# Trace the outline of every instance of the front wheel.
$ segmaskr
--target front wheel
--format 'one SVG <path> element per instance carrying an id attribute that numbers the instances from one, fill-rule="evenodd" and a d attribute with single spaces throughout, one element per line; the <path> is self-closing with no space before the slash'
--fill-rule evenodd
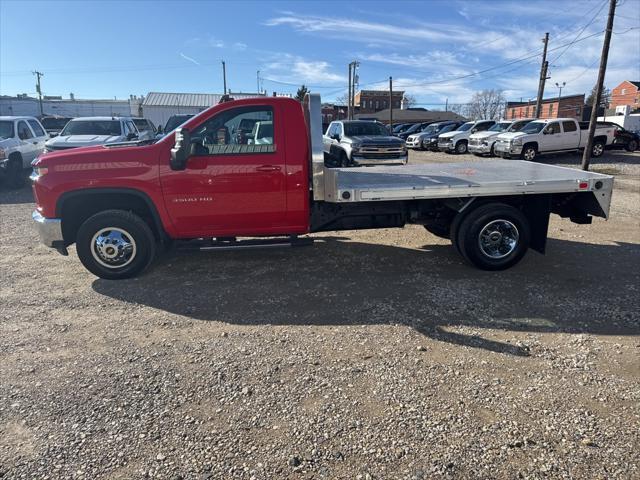
<path id="1" fill-rule="evenodd" d="M 530 145 L 528 145 L 523 148 L 522 155 L 522 159 L 528 161 L 534 161 L 537 155 L 537 151 L 535 147 Z"/>
<path id="2" fill-rule="evenodd" d="M 10 158 L 7 168 L 7 185 L 11 188 L 15 189 L 19 189 L 23 187 L 25 183 L 25 173 L 23 169 L 23 165 L 22 158 L 18 157 Z"/>
<path id="3" fill-rule="evenodd" d="M 530 228 L 528 220 L 521 211 L 512 206 L 500 203 L 490 203 L 479 207 L 466 215 L 462 220 L 456 232 L 455 242 L 458 249 L 465 259 L 477 267 L 484 270 L 504 270 L 518 263 L 527 252 L 530 240 Z"/>
<path id="4" fill-rule="evenodd" d="M 77 253 L 83 265 L 91 272 L 101 278 L 113 280 L 133 277 L 146 269 L 155 257 L 156 243 L 153 233 L 145 221 L 138 216 L 130 212 L 119 210 L 107 210 L 96 214 L 85 221 L 79 228 L 76 240 Z"/>
<path id="5" fill-rule="evenodd" d="M 463 154 L 467 153 L 468 147 L 467 142 L 463 140 L 457 143 L 455 147 L 455 152 L 458 154 Z"/>

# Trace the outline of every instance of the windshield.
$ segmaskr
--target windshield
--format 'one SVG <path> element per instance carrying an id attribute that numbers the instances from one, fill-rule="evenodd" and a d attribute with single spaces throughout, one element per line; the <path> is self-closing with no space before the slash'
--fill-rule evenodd
<path id="1" fill-rule="evenodd" d="M 62 130 L 67 123 L 71 119 L 67 118 L 62 118 L 49 117 L 41 119 L 41 123 L 46 130 Z"/>
<path id="2" fill-rule="evenodd" d="M 437 133 L 439 130 L 439 126 L 435 124 L 431 124 L 421 131 L 424 133 L 430 134 Z"/>
<path id="3" fill-rule="evenodd" d="M 470 129 L 471 129 L 474 124 L 474 122 L 468 122 L 466 123 L 465 123 L 458 128 L 457 131 L 466 131 Z"/>
<path id="4" fill-rule="evenodd" d="M 544 128 L 546 124 L 542 122 L 532 122 L 530 123 L 529 123 L 523 128 L 520 131 L 524 133 L 538 133 Z"/>
<path id="5" fill-rule="evenodd" d="M 523 120 L 525 121 L 520 121 L 514 122 L 508 130 L 509 132 L 513 132 L 520 131 L 529 123 L 533 120 Z"/>
<path id="6" fill-rule="evenodd" d="M 75 120 L 68 123 L 60 134 L 61 136 L 76 135 L 100 135 L 117 136 L 121 135 L 121 128 L 119 120 Z"/>
<path id="7" fill-rule="evenodd" d="M 173 116 L 169 118 L 165 126 L 164 131 L 165 133 L 169 133 L 184 123 L 188 120 L 194 116 L 192 115 L 180 115 L 178 116 Z"/>
<path id="8" fill-rule="evenodd" d="M 371 136 L 387 136 L 388 134 L 387 130 L 383 125 L 373 122 L 357 122 L 352 123 L 344 123 L 344 131 L 345 135 L 349 137 L 354 136 L 373 135 Z"/>
<path id="9" fill-rule="evenodd" d="M 140 131 L 144 131 L 149 130 L 149 126 L 146 120 L 147 119 L 138 118 L 134 118 L 133 121 L 139 132 Z"/>
<path id="10" fill-rule="evenodd" d="M 511 124 L 511 122 L 501 122 L 494 124 L 490 129 L 489 127 L 488 131 L 497 132 L 502 132 L 507 130 Z"/>
<path id="11" fill-rule="evenodd" d="M 457 126 L 457 124 L 448 124 L 450 125 L 446 125 L 438 132 L 440 133 L 444 133 L 455 130 Z"/>
<path id="12" fill-rule="evenodd" d="M 9 138 L 13 138 L 14 134 L 14 128 L 13 121 L 0 121 L 0 138 L 6 139 Z"/>

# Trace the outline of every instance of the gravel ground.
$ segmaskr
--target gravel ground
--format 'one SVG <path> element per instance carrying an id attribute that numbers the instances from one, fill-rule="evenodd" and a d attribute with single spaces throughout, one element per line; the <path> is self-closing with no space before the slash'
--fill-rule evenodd
<path id="1" fill-rule="evenodd" d="M 547 256 L 531 252 L 517 267 L 502 273 L 481 272 L 465 265 L 447 243 L 416 227 L 318 235 L 314 247 L 169 255 L 138 279 L 116 282 L 97 279 L 83 269 L 73 250 L 67 259 L 39 245 L 29 217 L 33 207 L 30 189 L 0 192 L 0 478 L 337 479 L 543 479 L 640 479 L 639 439 L 640 421 L 640 154 L 615 153 L 598 160 L 593 169 L 617 175 L 611 218 L 583 227 L 558 218 L 552 219 Z M 412 151 L 411 162 L 482 160 L 475 157 Z M 578 155 L 546 158 L 549 163 L 576 166 Z"/>

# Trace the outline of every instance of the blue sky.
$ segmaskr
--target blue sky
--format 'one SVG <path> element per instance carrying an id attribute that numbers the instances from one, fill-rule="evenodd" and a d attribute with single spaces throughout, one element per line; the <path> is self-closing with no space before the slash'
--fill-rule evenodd
<path id="1" fill-rule="evenodd" d="M 269 92 L 295 92 L 297 85 L 305 83 L 329 101 L 346 93 L 347 64 L 354 59 L 360 61 L 359 77 L 362 88 L 386 88 L 389 76 L 394 76 L 394 86 L 411 94 L 424 106 L 435 109 L 448 98 L 449 103 L 467 102 L 474 91 L 486 88 L 501 88 L 511 100 L 534 98 L 537 87 L 543 33 L 550 32 L 550 76 L 545 96 L 557 95 L 556 82 L 567 82 L 562 94 L 587 93 L 595 82 L 608 5 L 608 0 L 428 1 L 355 1 L 243 2 L 171 1 L 33 2 L 0 0 L 0 94 L 35 93 L 35 68 L 45 74 L 42 80 L 43 94 L 68 96 L 71 91 L 79 98 L 124 98 L 153 91 L 219 93 L 222 89 L 221 60 L 226 60 L 228 85 L 233 91 L 256 91 L 258 69 L 262 80 L 261 86 Z M 620 0 L 605 83 L 610 89 L 625 79 L 640 80 L 640 0 Z"/>

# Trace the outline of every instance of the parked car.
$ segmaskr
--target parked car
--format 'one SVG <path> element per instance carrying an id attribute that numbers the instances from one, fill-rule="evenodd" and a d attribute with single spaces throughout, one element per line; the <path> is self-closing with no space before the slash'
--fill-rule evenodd
<path id="1" fill-rule="evenodd" d="M 247 134 L 248 139 L 247 143 L 257 145 L 273 145 L 273 121 L 256 121 L 250 134 Z"/>
<path id="2" fill-rule="evenodd" d="M 532 118 L 528 119 L 506 120 L 495 123 L 492 127 L 485 131 L 475 133 L 469 136 L 468 151 L 476 155 L 482 155 L 487 154 L 490 156 L 495 156 L 494 147 L 495 141 L 499 134 L 509 132 L 513 132 L 518 131 L 535 119 Z"/>
<path id="3" fill-rule="evenodd" d="M 621 149 L 623 148 L 631 152 L 638 150 L 640 145 L 640 134 L 637 132 L 632 132 L 613 122 L 598 122 L 597 125 L 608 126 L 612 127 L 614 130 L 614 139 L 612 144 L 608 147 L 612 149 Z"/>
<path id="4" fill-rule="evenodd" d="M 35 117 L 21 116 L 0 116 L 0 177 L 8 183 L 11 187 L 18 188 L 23 184 L 26 177 L 25 170 L 30 168 L 31 163 L 43 150 L 46 142 L 49 137 L 41 123 Z"/>
<path id="5" fill-rule="evenodd" d="M 439 134 L 454 130 L 460 126 L 464 122 L 448 121 L 431 124 L 419 133 L 414 133 L 407 138 L 406 143 L 407 148 L 411 148 L 423 150 L 428 148 L 437 150 L 437 138 Z"/>
<path id="6" fill-rule="evenodd" d="M 403 132 L 409 128 L 413 125 L 415 125 L 412 123 L 405 123 L 401 124 L 395 125 L 392 131 L 393 135 L 396 135 Z"/>
<path id="7" fill-rule="evenodd" d="M 409 128 L 404 131 L 397 134 L 396 136 L 405 140 L 411 135 L 417 133 L 421 132 L 434 122 L 423 122 L 414 124 Z"/>
<path id="8" fill-rule="evenodd" d="M 152 122 L 145 118 L 138 118 L 134 117 L 132 120 L 138 131 L 138 140 L 142 141 L 145 140 L 153 140 L 156 136 L 156 129 Z"/>
<path id="9" fill-rule="evenodd" d="M 181 125 L 194 116 L 193 114 L 177 114 L 170 116 L 164 127 L 165 128 L 158 127 L 158 133 L 166 134 L 171 132 Z"/>
<path id="10" fill-rule="evenodd" d="M 360 165 L 400 164 L 407 164 L 408 156 L 404 140 L 390 135 L 385 125 L 374 121 L 356 120 L 348 121 L 335 121 L 330 124 L 323 138 L 324 151 L 327 156 L 327 165 L 345 167 Z"/>
<path id="11" fill-rule="evenodd" d="M 46 132 L 53 136 L 57 135 L 66 125 L 74 117 L 54 116 L 46 116 L 40 119 L 41 125 L 45 128 Z"/>
<path id="12" fill-rule="evenodd" d="M 585 148 L 587 141 L 588 122 L 578 122 L 572 118 L 561 118 L 557 119 L 542 119 L 533 121 L 524 126 L 520 131 L 500 134 L 495 141 L 494 151 L 500 156 L 506 158 L 520 157 L 525 160 L 532 161 L 541 154 L 577 151 Z M 596 128 L 593 142 L 591 155 L 596 158 L 602 155 L 606 147 L 612 145 L 614 138 L 614 128 L 610 126 L 600 126 Z"/>
<path id="13" fill-rule="evenodd" d="M 438 150 L 449 153 L 454 152 L 460 154 L 468 153 L 468 141 L 471 134 L 487 130 L 497 122 L 490 120 L 480 120 L 478 121 L 472 121 L 464 123 L 456 130 L 441 134 L 438 137 Z"/>
<path id="14" fill-rule="evenodd" d="M 47 141 L 45 145 L 45 151 L 48 152 L 65 149 L 130 141 L 138 139 L 138 131 L 131 117 L 78 117 L 68 122 L 59 135 Z"/>

